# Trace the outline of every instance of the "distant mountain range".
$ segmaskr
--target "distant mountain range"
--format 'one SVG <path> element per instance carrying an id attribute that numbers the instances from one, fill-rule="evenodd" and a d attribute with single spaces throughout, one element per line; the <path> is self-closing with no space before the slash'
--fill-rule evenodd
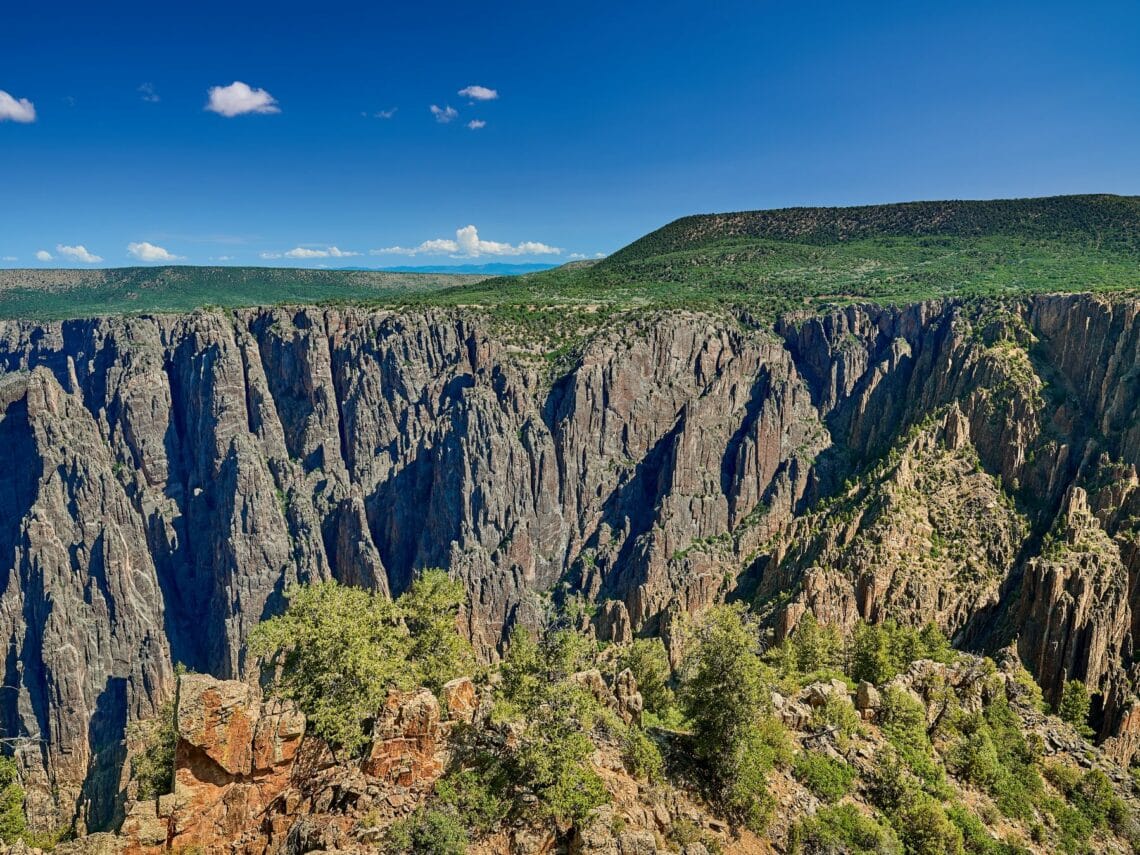
<path id="1" fill-rule="evenodd" d="M 407 266 L 379 267 L 350 267 L 336 268 L 344 270 L 390 272 L 401 273 L 464 274 L 511 276 L 544 271 L 561 265 L 546 263 L 488 263 L 482 264 Z"/>

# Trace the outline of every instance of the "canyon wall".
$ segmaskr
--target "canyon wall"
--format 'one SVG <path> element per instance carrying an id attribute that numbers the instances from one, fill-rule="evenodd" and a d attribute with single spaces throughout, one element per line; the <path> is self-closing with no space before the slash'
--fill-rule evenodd
<path id="1" fill-rule="evenodd" d="M 1013 642 L 1051 699 L 1066 679 L 1085 679 L 1095 691 L 1100 732 L 1126 761 L 1137 742 L 1132 646 L 1139 619 L 1140 302 L 1052 295 L 1009 304 L 930 302 L 897 309 L 853 305 L 822 316 L 787 317 L 773 328 L 686 311 L 646 316 L 595 334 L 568 372 L 556 378 L 476 312 L 458 310 L 262 309 L 49 323 L 0 322 L 0 634 L 6 641 L 0 722 L 24 769 L 32 815 L 44 824 L 78 819 L 81 827 L 107 827 L 120 809 L 126 724 L 153 713 L 173 691 L 173 663 L 226 679 L 249 672 L 243 639 L 258 620 L 279 611 L 289 584 L 328 577 L 398 595 L 421 567 L 444 566 L 467 584 L 472 604 L 462 618 L 480 654 L 494 657 L 514 623 L 538 624 L 551 607 L 548 591 L 597 603 L 593 627 L 602 639 L 673 630 L 684 617 L 723 597 L 749 597 L 779 638 L 809 608 L 824 620 L 849 625 L 858 619 L 936 620 L 961 646 L 993 650 Z"/>

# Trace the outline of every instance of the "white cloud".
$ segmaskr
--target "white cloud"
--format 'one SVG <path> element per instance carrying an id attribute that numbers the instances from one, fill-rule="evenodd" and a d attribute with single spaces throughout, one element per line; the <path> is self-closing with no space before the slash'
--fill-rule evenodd
<path id="1" fill-rule="evenodd" d="M 467 128 L 474 130 L 483 129 L 486 125 L 486 121 L 477 119 L 474 119 L 467 123 Z"/>
<path id="2" fill-rule="evenodd" d="M 40 250 L 35 253 L 36 259 L 42 262 L 45 262 L 53 260 L 53 257 L 51 253 L 44 250 Z"/>
<path id="3" fill-rule="evenodd" d="M 342 250 L 335 246 L 330 246 L 323 249 L 299 246 L 283 253 L 275 252 L 260 252 L 260 257 L 264 259 L 271 259 L 286 258 L 307 260 L 321 258 L 344 258 L 358 256 L 363 254 L 359 252 Z"/>
<path id="4" fill-rule="evenodd" d="M 588 258 L 584 253 L 574 252 L 569 254 L 568 258 L 572 260 L 578 260 Z"/>
<path id="5" fill-rule="evenodd" d="M 77 261 L 88 264 L 98 263 L 104 260 L 102 257 L 91 253 L 82 245 L 69 246 L 60 244 L 56 248 L 57 252 L 71 260 Z"/>
<path id="6" fill-rule="evenodd" d="M 458 95 L 477 101 L 488 101 L 497 99 L 499 96 L 497 90 L 479 85 L 471 85 L 459 90 Z"/>
<path id="7" fill-rule="evenodd" d="M 167 262 L 181 260 L 181 256 L 173 255 L 164 248 L 144 241 L 130 243 L 127 247 L 129 254 L 140 260 L 147 262 Z"/>
<path id="8" fill-rule="evenodd" d="M 472 258 L 481 256 L 556 255 L 561 254 L 564 250 L 539 242 L 525 241 L 515 245 L 507 243 L 482 240 L 473 224 L 456 230 L 456 240 L 439 238 L 425 241 L 415 247 L 404 247 L 396 246 L 370 251 L 374 255 L 393 254 L 413 256 L 418 255 L 449 255 L 462 258 Z"/>
<path id="9" fill-rule="evenodd" d="M 16 99 L 4 90 L 0 90 L 0 121 L 8 120 L 20 123 L 30 123 L 35 121 L 36 116 L 34 104 L 26 98 Z"/>
<path id="10" fill-rule="evenodd" d="M 449 123 L 455 119 L 458 115 L 458 111 L 449 106 L 442 108 L 437 105 L 433 104 L 429 107 L 431 112 L 435 117 L 437 122 L 444 123 Z"/>
<path id="11" fill-rule="evenodd" d="M 306 246 L 297 246 L 285 253 L 285 258 L 290 259 L 347 259 L 360 254 L 359 252 L 354 252 L 339 249 L 335 246 L 330 246 L 324 250 L 313 250 Z"/>
<path id="12" fill-rule="evenodd" d="M 222 256 L 210 257 L 209 260 L 214 261 L 219 261 L 221 262 L 233 260 L 233 257 L 228 255 L 220 255 Z"/>
<path id="13" fill-rule="evenodd" d="M 18 257 L 12 256 L 4 256 L 1 260 L 7 262 L 11 262 L 18 261 Z"/>
<path id="14" fill-rule="evenodd" d="M 271 114 L 280 112 L 276 99 L 263 89 L 253 88 L 241 81 L 236 81 L 228 86 L 215 86 L 208 89 L 209 99 L 206 109 L 227 117 L 250 113 Z"/>
<path id="15" fill-rule="evenodd" d="M 378 111 L 373 114 L 373 117 L 387 120 L 393 118 L 398 109 L 399 108 L 394 107 L 392 108 Z"/>
<path id="16" fill-rule="evenodd" d="M 137 89 L 142 100 L 149 103 L 157 103 L 161 100 L 153 83 L 146 82 L 140 85 Z"/>

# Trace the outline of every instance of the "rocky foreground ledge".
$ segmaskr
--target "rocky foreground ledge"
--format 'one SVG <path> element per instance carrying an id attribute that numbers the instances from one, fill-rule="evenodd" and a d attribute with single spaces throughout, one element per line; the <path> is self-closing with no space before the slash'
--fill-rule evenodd
<path id="1" fill-rule="evenodd" d="M 135 799 L 132 781 L 120 832 L 94 834 L 56 846 L 57 855 L 156 855 L 163 852 L 281 855 L 316 853 L 351 855 L 383 851 L 388 828 L 420 807 L 451 762 L 461 741 L 501 754 L 513 750 L 518 724 L 493 722 L 491 685 L 480 687 L 466 676 L 449 682 L 437 696 L 427 689 L 391 693 L 376 718 L 370 747 L 358 761 L 339 758 L 319 739 L 306 734 L 306 718 L 286 703 L 261 697 L 252 685 L 197 674 L 179 677 L 175 712 L 177 737 L 173 791 L 152 800 Z M 921 703 L 933 728 L 951 696 L 965 712 L 981 710 L 999 693 L 1016 713 L 1026 736 L 1047 761 L 1081 771 L 1100 769 L 1118 790 L 1129 791 L 1129 772 L 1058 719 L 1039 713 L 1012 650 L 1000 656 L 997 673 L 991 661 L 964 655 L 951 664 L 918 660 L 903 674 L 878 687 L 863 681 L 853 691 L 841 679 L 815 683 L 791 694 L 773 691 L 773 708 L 797 746 L 825 753 L 867 773 L 874 770 L 888 742 L 883 730 L 884 696 L 898 690 Z M 570 853 L 574 855 L 705 855 L 714 850 L 738 853 L 786 851 L 793 822 L 820 809 L 824 804 L 789 772 L 779 772 L 769 781 L 777 803 L 776 818 L 765 839 L 734 828 L 693 792 L 679 786 L 639 779 L 625 770 L 619 746 L 596 740 L 593 763 L 612 800 L 567 839 L 566 829 L 518 822 L 467 849 L 472 855 Z M 576 673 L 572 679 L 627 722 L 641 721 L 642 698 L 629 670 L 607 677 L 595 669 Z M 818 725 L 818 710 L 843 706 L 861 723 L 850 741 Z M 1129 852 L 1124 842 L 1111 836 L 1096 840 L 1101 852 Z M 3 855 L 40 852 L 19 844 L 0 849 Z M 656 727 L 655 739 L 667 745 L 679 735 Z M 850 797 L 859 810 L 870 810 L 857 791 Z M 697 840 L 677 844 L 681 828 Z M 977 798 L 959 781 L 964 800 Z M 1047 851 L 1031 843 L 1026 852 Z"/>

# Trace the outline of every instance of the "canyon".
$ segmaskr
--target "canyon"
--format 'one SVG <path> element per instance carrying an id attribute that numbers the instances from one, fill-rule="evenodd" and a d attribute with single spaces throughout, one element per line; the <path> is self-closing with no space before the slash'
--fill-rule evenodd
<path id="1" fill-rule="evenodd" d="M 22 771 L 28 816 L 44 828 L 73 823 L 80 832 L 114 828 L 124 819 L 128 724 L 154 715 L 175 693 L 175 664 L 227 681 L 257 676 L 244 642 L 257 622 L 281 611 L 290 584 L 330 578 L 398 596 L 422 568 L 442 567 L 465 584 L 470 599 L 461 623 L 482 660 L 497 658 L 513 626 L 539 626 L 555 606 L 580 599 L 582 628 L 606 642 L 655 633 L 678 656 L 682 623 L 715 602 L 744 598 L 761 614 L 775 643 L 810 610 L 822 622 L 850 628 L 859 620 L 934 621 L 961 649 L 992 653 L 1012 645 L 1052 703 L 1067 680 L 1082 679 L 1093 693 L 1093 724 L 1105 755 L 1126 766 L 1140 749 L 1134 649 L 1140 613 L 1140 300 L 1124 296 L 1058 294 L 1014 298 L 938 299 L 897 306 L 864 303 L 784 314 L 773 324 L 732 312 L 648 310 L 596 327 L 564 366 L 524 350 L 477 308 L 258 308 L 61 321 L 0 321 L 0 633 L 6 642 L 0 723 Z"/>

